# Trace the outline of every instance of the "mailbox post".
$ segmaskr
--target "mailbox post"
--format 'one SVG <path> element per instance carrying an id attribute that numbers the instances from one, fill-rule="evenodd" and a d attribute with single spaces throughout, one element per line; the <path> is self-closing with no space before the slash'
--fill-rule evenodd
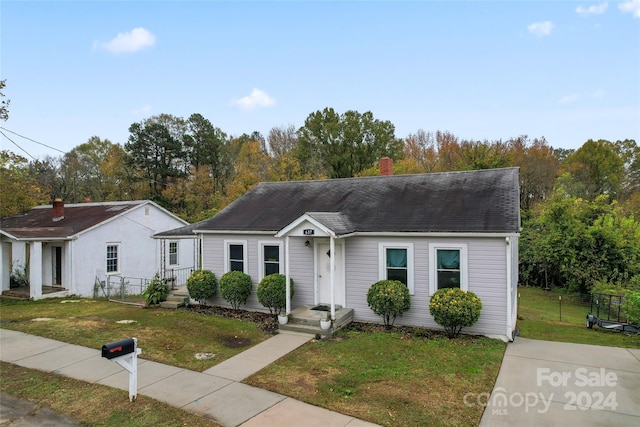
<path id="1" fill-rule="evenodd" d="M 129 398 L 132 403 L 137 398 L 137 356 L 143 351 L 137 347 L 137 338 L 130 338 L 123 340 L 106 344 L 102 346 L 102 357 L 113 361 L 117 363 L 122 367 L 129 372 Z"/>

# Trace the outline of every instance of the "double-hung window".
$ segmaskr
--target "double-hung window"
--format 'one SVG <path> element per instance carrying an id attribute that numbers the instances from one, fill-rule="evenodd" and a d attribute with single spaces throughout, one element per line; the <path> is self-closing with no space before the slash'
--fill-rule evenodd
<path id="1" fill-rule="evenodd" d="M 379 243 L 379 280 L 397 280 L 403 283 L 408 287 L 410 294 L 414 294 L 413 249 L 413 244 L 409 243 Z"/>
<path id="2" fill-rule="evenodd" d="M 110 273 L 114 274 L 119 272 L 119 244 L 107 244 L 106 251 L 106 273 Z"/>
<path id="3" fill-rule="evenodd" d="M 178 242 L 174 241 L 173 242 L 169 242 L 169 265 L 174 266 L 174 265 L 178 265 Z"/>
<path id="4" fill-rule="evenodd" d="M 225 272 L 234 271 L 240 271 L 248 274 L 247 255 L 247 241 L 234 241 L 226 240 L 224 243 L 224 251 L 225 265 L 224 270 Z"/>
<path id="5" fill-rule="evenodd" d="M 438 244 L 434 243 L 429 245 L 430 269 L 430 288 L 431 294 L 435 293 L 437 290 L 447 288 L 459 288 L 466 291 L 468 287 L 467 248 L 467 244 Z"/>
<path id="6" fill-rule="evenodd" d="M 260 279 L 271 274 L 279 273 L 283 273 L 282 261 L 283 259 L 283 249 L 282 242 L 276 241 L 274 242 L 259 242 L 260 252 L 260 271 L 259 273 Z"/>

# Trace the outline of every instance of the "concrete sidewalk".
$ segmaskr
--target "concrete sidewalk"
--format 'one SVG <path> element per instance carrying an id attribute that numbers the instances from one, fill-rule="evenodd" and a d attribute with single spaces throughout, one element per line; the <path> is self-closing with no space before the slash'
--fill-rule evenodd
<path id="1" fill-rule="evenodd" d="M 309 426 L 363 427 L 376 425 L 355 418 L 298 401 L 289 397 L 250 386 L 239 382 L 310 340 L 309 336 L 297 334 L 281 333 L 201 373 L 138 358 L 138 394 L 147 396 L 174 406 L 215 420 L 225 426 L 298 426 L 302 424 Z M 87 382 L 128 390 L 128 373 L 115 363 L 101 357 L 101 351 L 0 328 L 0 360 L 29 368 L 55 373 Z M 142 352 L 144 358 L 144 345 L 140 344 Z"/>
<path id="2" fill-rule="evenodd" d="M 513 426 L 640 426 L 640 349 L 629 349 L 516 338 L 515 342 L 508 344 L 498 377 L 491 396 L 465 396 L 465 405 L 487 405 L 480 423 L 480 427 Z"/>

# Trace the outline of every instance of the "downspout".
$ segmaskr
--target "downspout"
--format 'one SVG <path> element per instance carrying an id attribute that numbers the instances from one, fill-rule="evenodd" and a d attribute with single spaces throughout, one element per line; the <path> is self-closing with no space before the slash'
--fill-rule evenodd
<path id="1" fill-rule="evenodd" d="M 513 339 L 512 311 L 512 299 L 511 301 L 512 293 L 512 276 L 511 272 L 512 268 L 511 251 L 511 244 L 510 237 L 505 237 L 506 247 L 506 275 L 507 273 L 506 281 L 507 287 L 506 285 L 507 292 L 506 296 L 507 298 L 507 325 L 506 323 L 507 331 L 507 337 L 511 342 Z"/>
<path id="2" fill-rule="evenodd" d="M 331 299 L 330 297 L 331 309 L 331 320 L 335 321 L 335 289 L 334 285 L 335 275 L 335 240 L 332 234 L 330 237 L 330 293 Z"/>
<path id="3" fill-rule="evenodd" d="M 285 238 L 285 264 L 286 286 L 286 314 L 289 315 L 291 311 L 291 304 L 290 297 L 291 299 L 290 280 L 290 273 L 289 250 L 289 238 L 288 234 Z"/>

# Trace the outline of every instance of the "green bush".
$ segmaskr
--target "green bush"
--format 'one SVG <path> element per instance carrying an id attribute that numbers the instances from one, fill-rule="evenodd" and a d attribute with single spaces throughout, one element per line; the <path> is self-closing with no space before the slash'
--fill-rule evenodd
<path id="1" fill-rule="evenodd" d="M 208 270 L 198 270 L 191 274 L 186 283 L 190 297 L 198 301 L 201 305 L 205 305 L 207 299 L 212 298 L 216 295 L 217 285 L 217 279 L 214 273 Z"/>
<path id="2" fill-rule="evenodd" d="M 402 314 L 410 309 L 410 294 L 406 285 L 399 281 L 395 280 L 381 280 L 372 285 L 369 289 L 367 295 L 367 303 L 374 313 L 382 316 L 385 325 L 388 329 L 393 325 L 397 316 L 402 316 Z"/>
<path id="3" fill-rule="evenodd" d="M 482 307 L 482 302 L 472 291 L 464 291 L 458 288 L 439 289 L 431 298 L 429 306 L 430 312 L 436 322 L 443 327 L 447 335 L 451 338 L 456 337 L 464 327 L 472 326 L 478 319 L 480 315 Z"/>
<path id="4" fill-rule="evenodd" d="M 258 301 L 264 306 L 269 309 L 270 313 L 275 314 L 276 316 L 281 314 L 282 310 L 286 308 L 286 276 L 276 273 L 264 277 L 258 285 L 257 294 Z M 294 283 L 292 279 L 290 279 L 290 295 L 293 299 L 294 291 Z"/>
<path id="5" fill-rule="evenodd" d="M 626 314 L 629 323 L 640 326 L 640 292 L 636 291 L 627 291 L 625 295 L 625 300 L 624 313 Z"/>
<path id="6" fill-rule="evenodd" d="M 142 294 L 146 301 L 147 305 L 152 305 L 161 303 L 162 301 L 166 301 L 169 293 L 169 287 L 165 280 L 162 280 L 157 277 L 150 282 L 147 287 Z"/>
<path id="7" fill-rule="evenodd" d="M 219 282 L 220 294 L 226 301 L 230 303 L 233 309 L 237 310 L 240 304 L 245 304 L 252 290 L 252 280 L 250 276 L 240 271 L 230 271 L 221 276 Z"/>

